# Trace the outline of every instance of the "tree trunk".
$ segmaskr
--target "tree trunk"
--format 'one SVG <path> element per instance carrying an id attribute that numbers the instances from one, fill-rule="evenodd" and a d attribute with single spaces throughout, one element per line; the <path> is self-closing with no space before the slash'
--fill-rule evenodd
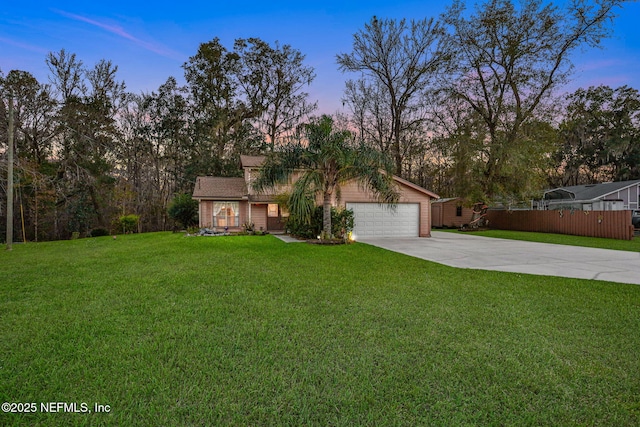
<path id="1" fill-rule="evenodd" d="M 322 238 L 327 238 L 325 239 L 331 238 L 331 228 L 332 230 L 331 221 L 331 193 L 325 192 L 323 202 L 323 234 Z"/>

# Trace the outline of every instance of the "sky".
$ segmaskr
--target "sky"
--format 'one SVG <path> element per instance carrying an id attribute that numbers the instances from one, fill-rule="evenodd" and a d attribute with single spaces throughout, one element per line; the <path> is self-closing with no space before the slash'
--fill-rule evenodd
<path id="1" fill-rule="evenodd" d="M 184 83 L 182 65 L 197 52 L 199 45 L 218 37 L 229 50 L 237 38 L 258 37 L 269 43 L 288 44 L 306 55 L 305 63 L 315 68 L 316 78 L 308 89 L 310 100 L 319 102 L 319 113 L 345 112 L 341 100 L 345 81 L 358 75 L 340 73 L 336 63 L 336 54 L 351 52 L 353 37 L 374 15 L 380 18 L 410 19 L 437 18 L 450 2 L 430 0 L 415 1 L 395 0 L 340 1 L 328 0 L 320 2 L 274 0 L 269 2 L 248 0 L 239 2 L 213 0 L 140 2 L 133 0 L 89 1 L 39 0 L 7 1 L 0 8 L 0 69 L 5 75 L 12 69 L 29 71 L 42 83 L 48 82 L 48 71 L 45 60 L 47 54 L 62 49 L 74 54 L 88 67 L 103 59 L 110 60 L 118 67 L 118 79 L 125 82 L 128 91 L 137 93 L 154 91 L 172 75 Z M 612 37 L 602 42 L 602 49 L 590 49 L 573 56 L 575 71 L 573 81 L 565 88 L 568 92 L 601 84 L 617 87 L 624 85 L 640 90 L 640 32 L 637 27 L 640 16 L 640 2 L 632 2 L 617 10 Z M 555 4 L 562 6 L 566 0 L 556 0 Z"/>

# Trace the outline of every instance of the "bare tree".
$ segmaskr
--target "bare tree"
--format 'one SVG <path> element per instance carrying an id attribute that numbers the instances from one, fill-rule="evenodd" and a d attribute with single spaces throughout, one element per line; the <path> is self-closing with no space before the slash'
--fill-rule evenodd
<path id="1" fill-rule="evenodd" d="M 352 53 L 336 55 L 339 69 L 344 72 L 362 72 L 362 81 L 348 83 L 346 99 L 363 125 L 368 121 L 375 126 L 369 132 L 375 133 L 381 147 L 388 148 L 395 161 L 395 174 L 403 175 L 403 140 L 406 141 L 405 132 L 413 130 L 424 118 L 420 113 L 423 94 L 447 56 L 441 44 L 444 32 L 442 26 L 431 18 L 413 21 L 386 19 L 380 20 L 375 17 L 354 35 Z M 366 92 L 371 92 L 376 95 L 373 102 L 367 104 L 362 102 L 367 99 Z M 365 115 L 371 118 L 364 121 Z"/>
<path id="2" fill-rule="evenodd" d="M 240 84 L 249 102 L 261 111 L 255 121 L 256 126 L 266 137 L 271 149 L 306 117 L 317 108 L 317 103 L 308 103 L 308 93 L 303 90 L 310 85 L 315 78 L 314 68 L 304 65 L 305 56 L 299 51 L 286 44 L 282 46 L 276 41 L 275 48 L 258 38 L 236 39 L 233 50 L 239 55 L 242 67 L 239 77 Z"/>

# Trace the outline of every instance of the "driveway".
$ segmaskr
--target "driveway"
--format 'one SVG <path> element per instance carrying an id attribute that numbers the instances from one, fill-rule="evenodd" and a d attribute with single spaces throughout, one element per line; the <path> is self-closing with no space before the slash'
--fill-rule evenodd
<path id="1" fill-rule="evenodd" d="M 466 233 L 456 233 L 432 231 L 432 238 L 361 238 L 360 242 L 453 267 L 523 273 L 550 276 L 599 280 L 635 284 L 640 284 L 640 253 L 521 241 L 482 237 Z"/>

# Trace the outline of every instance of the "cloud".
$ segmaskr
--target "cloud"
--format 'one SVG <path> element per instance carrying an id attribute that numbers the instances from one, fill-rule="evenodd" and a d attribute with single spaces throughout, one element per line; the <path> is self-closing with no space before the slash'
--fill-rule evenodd
<path id="1" fill-rule="evenodd" d="M 83 16 L 59 10 L 54 10 L 54 12 L 71 19 L 89 24 L 102 29 L 108 32 L 116 35 L 127 40 L 144 49 L 165 57 L 172 59 L 182 59 L 184 56 L 168 48 L 157 43 L 142 40 L 134 36 L 118 25 L 113 25 L 102 22 Z"/>
<path id="2" fill-rule="evenodd" d="M 604 59 L 600 60 L 590 60 L 579 64 L 577 68 L 581 71 L 589 72 L 594 71 L 598 71 L 604 69 L 609 69 L 617 67 L 621 65 L 621 61 L 617 59 Z"/>
<path id="3" fill-rule="evenodd" d="M 47 49 L 37 46 L 25 43 L 2 37 L 0 37 L 0 43 L 11 45 L 17 47 L 21 49 L 27 50 L 39 53 L 46 54 L 49 52 Z"/>

